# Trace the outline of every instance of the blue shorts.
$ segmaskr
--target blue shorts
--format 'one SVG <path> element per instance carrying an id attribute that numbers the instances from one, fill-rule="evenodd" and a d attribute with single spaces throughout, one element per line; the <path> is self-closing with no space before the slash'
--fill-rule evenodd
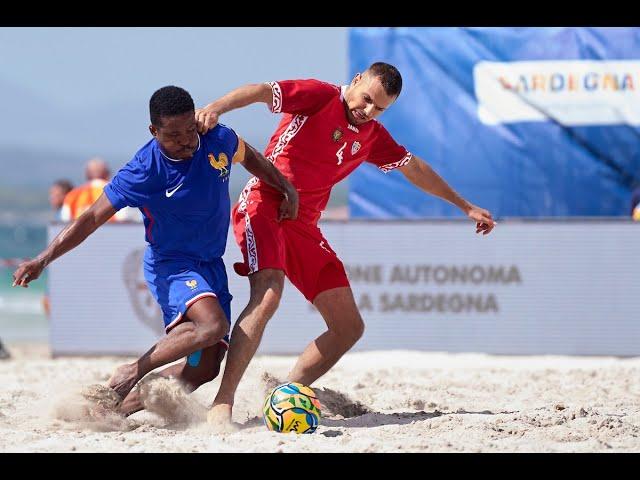
<path id="1" fill-rule="evenodd" d="M 209 296 L 216 297 L 226 317 L 226 321 L 230 323 L 231 313 L 230 308 L 232 297 L 228 290 L 228 282 L 224 263 L 221 257 L 210 262 L 185 259 L 167 259 L 159 260 L 153 257 L 152 250 L 148 246 L 144 253 L 143 268 L 144 276 L 152 294 L 162 309 L 166 334 L 182 321 L 188 308 L 200 299 Z M 229 337 L 227 334 L 221 342 L 228 348 L 229 342 Z"/>

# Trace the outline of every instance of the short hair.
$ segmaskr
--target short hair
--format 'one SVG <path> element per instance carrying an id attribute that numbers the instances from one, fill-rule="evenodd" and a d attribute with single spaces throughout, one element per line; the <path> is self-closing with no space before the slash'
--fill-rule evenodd
<path id="1" fill-rule="evenodd" d="M 384 89 L 386 94 L 392 97 L 398 97 L 402 88 L 402 78 L 400 73 L 396 67 L 387 63 L 381 62 L 375 62 L 367 70 L 370 74 L 379 79 Z"/>
<path id="2" fill-rule="evenodd" d="M 55 181 L 52 185 L 52 186 L 56 186 L 60 188 L 64 191 L 65 194 L 72 190 L 74 187 L 73 185 L 69 180 L 65 179 L 60 179 Z"/>
<path id="3" fill-rule="evenodd" d="M 195 106 L 192 98 L 186 90 L 176 86 L 166 86 L 159 89 L 152 95 L 149 103 L 150 117 L 151 123 L 156 126 L 162 126 L 161 118 L 179 115 L 193 111 L 195 111 Z"/>

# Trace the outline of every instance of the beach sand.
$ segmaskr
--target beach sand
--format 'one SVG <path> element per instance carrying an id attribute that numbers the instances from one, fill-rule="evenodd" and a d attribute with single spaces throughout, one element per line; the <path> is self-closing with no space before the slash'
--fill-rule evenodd
<path id="1" fill-rule="evenodd" d="M 639 452 L 640 444 L 640 358 L 533 356 L 500 356 L 399 351 L 349 353 L 314 386 L 323 403 L 323 415 L 317 432 L 310 435 L 281 434 L 268 431 L 261 421 L 260 408 L 267 388 L 279 379 L 284 379 L 296 358 L 288 356 L 257 356 L 249 367 L 237 394 L 234 418 L 242 427 L 234 433 L 216 434 L 206 422 L 206 412 L 218 388 L 220 377 L 188 396 L 171 380 L 152 378 L 143 385 L 145 397 L 155 412 L 141 411 L 125 419 L 116 415 L 95 419 L 79 391 L 91 384 L 105 383 L 116 366 L 132 358 L 104 357 L 66 357 L 51 359 L 47 344 L 8 344 L 14 358 L 0 363 L 0 452 L 576 452 Z"/>

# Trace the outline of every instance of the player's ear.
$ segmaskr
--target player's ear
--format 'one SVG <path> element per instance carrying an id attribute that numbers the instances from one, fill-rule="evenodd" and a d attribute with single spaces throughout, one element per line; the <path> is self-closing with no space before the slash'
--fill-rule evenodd
<path id="1" fill-rule="evenodd" d="M 351 83 L 352 83 L 352 86 L 354 86 L 359 82 L 362 77 L 363 76 L 359 73 L 357 73 L 354 77 Z"/>
<path id="2" fill-rule="evenodd" d="M 158 132 L 157 131 L 156 127 L 152 124 L 149 125 L 149 130 L 153 137 L 156 137 Z"/>

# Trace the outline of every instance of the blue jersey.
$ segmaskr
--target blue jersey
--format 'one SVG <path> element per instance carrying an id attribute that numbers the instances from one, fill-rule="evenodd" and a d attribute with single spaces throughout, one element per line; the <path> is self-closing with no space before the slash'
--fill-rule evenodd
<path id="1" fill-rule="evenodd" d="M 204 135 L 199 135 L 199 145 L 191 159 L 176 161 L 165 155 L 156 139 L 152 139 L 135 154 L 134 158 L 118 171 L 109 184 L 105 186 L 104 192 L 116 211 L 126 206 L 139 208 L 143 215 L 147 241 L 155 260 L 188 258 L 203 261 L 211 261 L 224 255 L 230 218 L 229 175 L 235 156 L 244 156 L 244 144 L 231 128 L 219 124 Z"/>

